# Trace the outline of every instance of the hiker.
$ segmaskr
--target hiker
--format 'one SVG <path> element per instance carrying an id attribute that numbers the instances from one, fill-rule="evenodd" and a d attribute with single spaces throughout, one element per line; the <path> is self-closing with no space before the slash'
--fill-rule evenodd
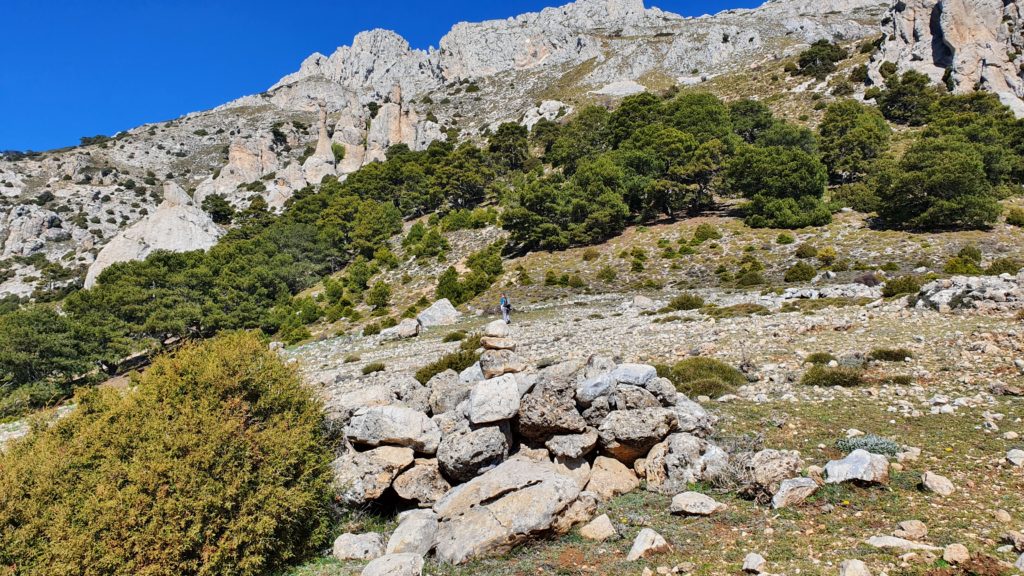
<path id="1" fill-rule="evenodd" d="M 503 320 L 508 324 L 510 324 L 510 318 L 511 306 L 510 301 L 506 294 L 502 293 L 499 305 L 502 315 Z"/>

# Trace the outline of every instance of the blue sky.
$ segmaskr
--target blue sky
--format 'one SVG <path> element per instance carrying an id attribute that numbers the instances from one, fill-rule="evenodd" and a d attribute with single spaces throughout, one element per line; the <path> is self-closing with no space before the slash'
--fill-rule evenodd
<path id="1" fill-rule="evenodd" d="M 42 150 L 76 144 L 80 136 L 112 133 L 148 122 L 172 119 L 188 112 L 210 108 L 243 95 L 260 92 L 297 67 L 314 50 L 330 55 L 338 45 L 348 44 L 358 31 L 377 27 L 396 30 L 418 48 L 432 46 L 455 22 L 502 18 L 568 2 L 557 0 L 506 0 L 498 3 L 475 0 L 437 0 L 430 2 L 407 0 L 295 0 L 288 2 L 259 0 L 0 0 L 0 18 L 5 22 L 0 39 L 0 150 Z M 761 0 L 646 0 L 646 6 L 694 16 L 730 8 L 757 6 Z"/>

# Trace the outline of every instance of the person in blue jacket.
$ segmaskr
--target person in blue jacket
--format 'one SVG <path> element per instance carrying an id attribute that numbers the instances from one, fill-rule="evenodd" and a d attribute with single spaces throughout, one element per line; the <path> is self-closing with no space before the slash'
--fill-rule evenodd
<path id="1" fill-rule="evenodd" d="M 499 305 L 502 315 L 503 320 L 508 324 L 510 323 L 510 318 L 511 306 L 510 301 L 506 294 L 502 293 L 500 300 Z"/>

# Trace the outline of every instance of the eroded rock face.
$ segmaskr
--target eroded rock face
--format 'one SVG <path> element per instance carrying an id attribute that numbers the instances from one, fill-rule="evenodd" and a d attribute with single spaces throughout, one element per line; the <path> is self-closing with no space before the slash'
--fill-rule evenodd
<path id="1" fill-rule="evenodd" d="M 531 537 L 549 531 L 560 514 L 568 508 L 580 495 L 580 488 L 575 480 L 559 473 L 557 468 L 549 463 L 513 458 L 490 471 L 454 489 L 433 507 L 440 520 L 437 536 L 436 554 L 441 561 L 460 564 L 474 558 L 506 550 Z"/>
<path id="2" fill-rule="evenodd" d="M 674 411 L 666 408 L 647 408 L 635 410 L 620 410 L 612 412 L 604 419 L 599 428 L 601 448 L 621 461 L 629 464 L 648 453 L 653 446 L 661 441 L 670 433 L 678 428 L 678 421 Z"/>
<path id="3" fill-rule="evenodd" d="M 164 201 L 157 209 L 116 236 L 102 249 L 88 270 L 84 284 L 86 288 L 92 287 L 102 271 L 114 263 L 139 260 L 158 250 L 177 252 L 208 249 L 216 243 L 224 231 L 174 182 L 167 182 L 164 187 Z"/>
<path id="4" fill-rule="evenodd" d="M 647 482 L 647 489 L 662 494 L 676 494 L 685 490 L 687 485 L 704 480 L 709 480 L 724 475 L 729 462 L 729 456 L 719 447 L 696 436 L 686 433 L 673 434 L 650 450 L 644 462 L 645 477 Z"/>
<path id="5" fill-rule="evenodd" d="M 334 476 L 333 485 L 341 500 L 350 504 L 363 504 L 380 498 L 399 474 L 413 464 L 414 458 L 412 449 L 389 446 L 385 446 L 364 452 L 349 452 L 336 459 L 331 465 Z"/>
<path id="6" fill-rule="evenodd" d="M 1024 45 L 1020 31 L 1024 11 L 1019 2 L 1004 2 L 1000 0 L 906 0 L 894 4 L 883 27 L 887 40 L 873 60 L 872 77 L 877 84 L 883 81 L 878 69 L 883 61 L 895 62 L 901 71 L 912 70 L 926 74 L 935 82 L 948 82 L 956 93 L 971 92 L 978 88 L 995 93 L 1019 117 L 1024 115 L 1024 73 L 1021 69 L 1021 49 Z"/>
<path id="7" fill-rule="evenodd" d="M 471 480 L 482 470 L 499 464 L 508 456 L 509 440 L 506 432 L 500 426 L 490 426 L 474 429 L 466 427 L 454 433 L 445 435 L 438 449 L 438 458 L 440 469 L 447 478 L 454 482 L 465 482 Z"/>

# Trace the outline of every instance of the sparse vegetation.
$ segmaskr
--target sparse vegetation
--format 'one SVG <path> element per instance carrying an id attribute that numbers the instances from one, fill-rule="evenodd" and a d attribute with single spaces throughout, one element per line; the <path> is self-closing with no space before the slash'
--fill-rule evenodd
<path id="1" fill-rule="evenodd" d="M 425 385 L 435 375 L 449 369 L 460 372 L 471 366 L 479 360 L 479 356 L 472 350 L 462 349 L 454 353 L 448 354 L 418 370 L 415 374 L 416 380 Z M 463 344 L 470 341 L 466 340 Z"/>
<path id="2" fill-rule="evenodd" d="M 385 371 L 386 367 L 383 362 L 373 362 L 363 366 L 361 370 L 363 375 L 368 375 L 373 373 Z"/>
<path id="3" fill-rule="evenodd" d="M 870 360 L 890 362 L 902 362 L 908 358 L 913 358 L 914 354 L 910 350 L 903 348 L 889 349 L 891 348 L 876 348 L 869 352 L 868 357 Z"/>
<path id="4" fill-rule="evenodd" d="M 692 397 L 704 395 L 715 398 L 733 391 L 738 387 L 746 383 L 746 377 L 737 369 L 713 358 L 703 357 L 695 357 L 683 360 L 673 365 L 656 365 L 658 375 L 668 379 L 675 385 L 677 390 Z"/>
<path id="5" fill-rule="evenodd" d="M 816 364 L 811 366 L 805 373 L 801 379 L 800 384 L 808 386 L 835 387 L 853 387 L 862 385 L 864 382 L 862 370 L 856 368 L 841 366 L 833 367 Z"/>

